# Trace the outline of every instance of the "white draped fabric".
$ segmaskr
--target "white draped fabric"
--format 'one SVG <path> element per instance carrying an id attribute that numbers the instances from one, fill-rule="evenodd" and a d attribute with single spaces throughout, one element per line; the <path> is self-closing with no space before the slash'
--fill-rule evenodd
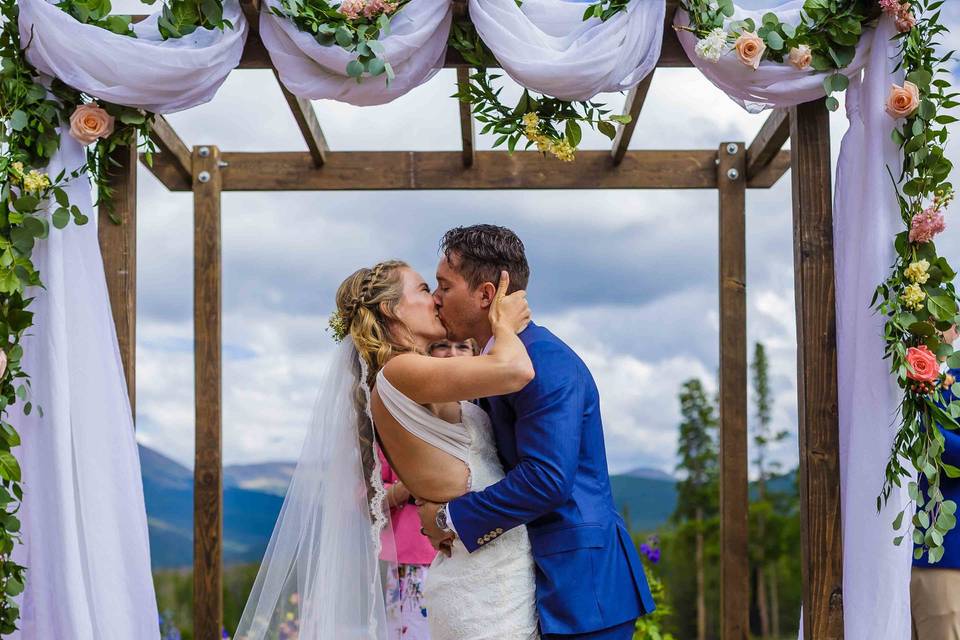
<path id="1" fill-rule="evenodd" d="M 18 453 L 23 471 L 24 499 L 21 512 L 24 545 L 15 547 L 14 558 L 28 568 L 19 631 L 11 637 L 26 640 L 53 638 L 84 640 L 148 640 L 159 636 L 157 609 L 152 580 L 142 484 L 132 419 L 107 291 L 88 179 L 80 177 L 66 187 L 71 199 L 92 222 L 51 232 L 48 239 L 38 242 L 33 255 L 46 288 L 32 291 L 35 327 L 23 341 L 25 370 L 33 376 L 33 403 L 43 407 L 44 414 L 21 415 L 19 403 L 12 409 L 10 419 L 20 430 L 23 442 Z M 51 173 L 75 169 L 85 164 L 84 148 L 67 136 L 50 166 Z"/>
<path id="2" fill-rule="evenodd" d="M 470 17 L 479 34 L 509 76 L 523 86 L 540 93 L 567 100 L 588 100 L 600 93 L 623 91 L 636 85 L 653 70 L 660 56 L 665 10 L 665 0 L 633 0 L 625 10 L 603 23 L 598 17 L 583 21 L 583 13 L 590 2 L 582 0 L 524 0 L 519 8 L 515 0 L 469 0 Z"/>
<path id="3" fill-rule="evenodd" d="M 157 30 L 157 14 L 135 25 L 136 38 L 115 34 L 99 27 L 82 24 L 46 0 L 20 0 L 19 26 L 28 61 L 44 74 L 58 78 L 70 86 L 105 101 L 162 113 L 171 113 L 209 102 L 240 60 L 247 34 L 247 25 L 237 0 L 227 0 L 223 14 L 236 28 L 223 30 L 199 29 L 184 38 L 163 40 Z"/>
<path id="4" fill-rule="evenodd" d="M 265 7 L 260 19 L 260 35 L 281 81 L 289 91 L 300 97 L 311 99 L 332 99 L 360 106 L 384 104 L 401 96 L 430 79 L 443 66 L 452 17 L 452 0 L 412 0 L 391 18 L 390 34 L 380 40 L 385 50 L 384 56 L 397 75 L 388 85 L 385 76 L 367 77 L 360 82 L 347 75 L 346 68 L 355 55 L 338 46 L 321 46 L 311 34 L 299 30 L 291 20 L 276 15 Z M 269 7 L 280 7 L 278 0 L 268 0 Z"/>
<path id="5" fill-rule="evenodd" d="M 883 484 L 884 470 L 893 441 L 899 393 L 884 361 L 883 318 L 872 312 L 870 302 L 876 286 L 884 280 L 895 258 L 893 238 L 903 225 L 886 166 L 898 175 L 901 154 L 889 135 L 895 123 L 883 110 L 891 81 L 901 82 L 893 73 L 898 47 L 892 21 L 885 17 L 876 30 L 864 33 L 854 62 L 843 72 L 852 78 L 846 97 L 850 127 L 843 140 L 837 167 L 834 212 L 834 241 L 836 278 L 841 487 L 843 531 L 843 586 L 845 637 L 904 640 L 910 637 L 910 598 L 911 545 L 894 546 L 891 525 L 898 511 L 910 501 L 905 489 L 894 488 L 888 506 L 876 512 L 876 498 Z M 764 61 L 756 72 L 729 54 L 715 64 L 701 59 L 694 54 L 695 36 L 682 30 L 679 37 L 692 62 L 716 85 L 751 112 L 823 98 L 822 74 Z M 782 21 L 798 20 L 803 0 L 772 0 L 749 12 L 738 8 L 734 19 L 754 18 L 758 22 L 765 11 L 774 10 Z M 687 26 L 689 16 L 679 11 L 674 24 Z"/>
<path id="6" fill-rule="evenodd" d="M 13 637 L 94 640 L 150 639 L 159 637 L 158 615 L 151 574 L 146 516 L 133 423 L 105 281 L 89 182 L 84 176 L 67 185 L 70 198 L 92 222 L 82 227 L 71 225 L 37 244 L 33 255 L 47 289 L 34 291 L 35 326 L 24 342 L 24 368 L 33 378 L 34 400 L 46 414 L 11 415 L 23 437 L 21 455 L 25 496 L 22 510 L 24 546 L 16 548 L 16 556 L 28 569 L 20 632 Z M 137 39 L 81 24 L 46 0 L 20 0 L 19 25 L 28 60 L 41 72 L 58 78 L 73 87 L 101 99 L 167 114 L 208 102 L 240 59 L 248 27 L 236 0 L 226 3 L 225 16 L 235 24 L 235 30 L 200 30 L 182 39 L 161 40 L 156 16 L 136 25 Z M 70 172 L 85 165 L 85 150 L 64 130 L 60 149 L 47 170 L 54 176 L 63 168 Z"/>

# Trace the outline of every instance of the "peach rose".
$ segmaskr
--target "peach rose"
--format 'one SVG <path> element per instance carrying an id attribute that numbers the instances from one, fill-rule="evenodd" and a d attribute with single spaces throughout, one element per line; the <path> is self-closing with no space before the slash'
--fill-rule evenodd
<path id="1" fill-rule="evenodd" d="M 918 382 L 932 382 L 938 379 L 939 375 L 939 366 L 935 355 L 924 345 L 917 347 L 912 347 L 907 350 L 906 358 L 908 365 L 907 377 Z"/>
<path id="2" fill-rule="evenodd" d="M 902 87 L 895 84 L 892 85 L 887 101 L 886 111 L 892 118 L 904 118 L 909 116 L 919 107 L 919 91 L 917 86 L 913 83 L 909 81 L 905 81 Z"/>
<path id="3" fill-rule="evenodd" d="M 766 48 L 765 44 L 761 38 L 752 32 L 743 32 L 738 38 L 735 43 L 735 48 L 739 58 L 742 63 L 755 69 L 759 66 L 762 56 Z"/>
<path id="4" fill-rule="evenodd" d="M 70 134 L 82 144 L 88 145 L 101 138 L 109 137 L 114 132 L 114 117 L 110 115 L 103 109 L 95 104 L 82 104 L 77 107 L 70 118 Z"/>
<path id="5" fill-rule="evenodd" d="M 807 45 L 800 45 L 799 47 L 795 47 L 790 50 L 788 58 L 789 61 L 796 69 L 801 70 L 807 69 L 811 65 L 812 59 L 812 53 L 810 47 Z"/>
<path id="6" fill-rule="evenodd" d="M 903 33 L 911 31 L 916 26 L 916 20 L 912 13 L 908 9 L 899 13 L 895 19 L 895 25 L 899 33 Z"/>

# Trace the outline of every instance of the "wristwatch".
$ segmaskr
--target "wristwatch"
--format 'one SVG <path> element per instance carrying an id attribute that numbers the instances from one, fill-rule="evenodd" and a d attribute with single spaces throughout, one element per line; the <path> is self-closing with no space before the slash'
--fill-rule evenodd
<path id="1" fill-rule="evenodd" d="M 435 523 L 439 529 L 445 532 L 450 532 L 453 530 L 449 527 L 447 510 L 449 505 L 446 503 L 440 506 L 436 514 Z"/>

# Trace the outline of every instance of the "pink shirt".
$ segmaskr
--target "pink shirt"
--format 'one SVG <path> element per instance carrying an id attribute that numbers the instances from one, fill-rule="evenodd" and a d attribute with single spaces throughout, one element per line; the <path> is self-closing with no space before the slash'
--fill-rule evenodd
<path id="1" fill-rule="evenodd" d="M 396 548 L 396 561 L 401 564 L 428 565 L 432 562 L 436 554 L 429 540 L 420 533 L 421 524 L 416 506 L 412 504 L 407 504 L 391 509 L 391 519 Z M 393 486 L 399 479 L 378 447 L 377 451 L 382 467 L 381 476 L 386 488 Z M 388 544 L 384 543 L 381 559 L 393 561 L 392 553 Z"/>

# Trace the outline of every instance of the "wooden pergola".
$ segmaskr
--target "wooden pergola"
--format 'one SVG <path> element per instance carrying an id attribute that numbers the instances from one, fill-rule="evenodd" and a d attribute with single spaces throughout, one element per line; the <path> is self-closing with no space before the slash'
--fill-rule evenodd
<path id="1" fill-rule="evenodd" d="M 721 619 L 723 640 L 747 640 L 749 635 L 748 476 L 745 203 L 746 189 L 770 188 L 791 168 L 792 181 L 798 382 L 803 618 L 806 639 L 825 640 L 843 638 L 841 525 L 829 119 L 822 100 L 772 112 L 752 142 L 721 142 L 715 150 L 628 150 L 654 73 L 629 92 L 624 109 L 633 119 L 620 127 L 610 151 L 579 151 L 575 163 L 564 163 L 532 151 L 477 151 L 470 105 L 460 103 L 461 152 L 331 152 L 310 101 L 281 89 L 309 151 L 303 152 L 229 152 L 212 145 L 187 147 L 163 116 L 156 117 L 152 136 L 159 149 L 149 170 L 170 190 L 194 192 L 195 440 L 194 575 L 194 627 L 197 640 L 219 640 L 222 620 L 221 301 L 221 192 L 230 191 L 557 189 L 716 189 L 719 200 Z M 124 148 L 114 156 L 120 166 L 112 177 L 119 226 L 100 213 L 100 243 L 131 403 L 135 407 L 136 252 L 136 148 Z M 257 32 L 259 0 L 241 0 L 251 27 L 239 70 L 273 68 Z M 692 66 L 670 26 L 677 0 L 670 0 L 659 68 Z M 458 81 L 466 81 L 468 66 L 454 49 L 447 52 L 445 67 L 456 68 Z M 456 20 L 469 20 L 463 3 L 456 4 Z M 789 137 L 790 151 L 781 150 Z"/>

